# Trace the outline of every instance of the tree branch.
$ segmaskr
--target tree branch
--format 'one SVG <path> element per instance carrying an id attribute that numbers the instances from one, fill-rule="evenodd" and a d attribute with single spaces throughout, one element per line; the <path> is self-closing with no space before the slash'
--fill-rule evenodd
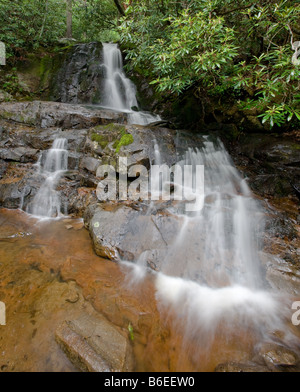
<path id="1" fill-rule="evenodd" d="M 256 4 L 257 3 L 252 3 L 251 5 L 243 6 L 232 9 L 227 11 L 221 12 L 216 12 L 218 16 L 222 16 L 227 15 L 234 12 L 239 11 L 240 11 L 251 8 L 252 6 Z"/>
<path id="2" fill-rule="evenodd" d="M 41 39 L 44 31 L 46 21 L 48 13 L 48 8 L 49 0 L 46 0 L 45 8 L 45 12 L 43 21 L 41 29 L 39 36 L 39 40 Z"/>
<path id="3" fill-rule="evenodd" d="M 114 0 L 114 2 L 120 14 L 120 15 L 125 16 L 125 12 L 122 6 L 119 1 L 120 0 Z"/>
<path id="4" fill-rule="evenodd" d="M 289 30 L 291 37 L 291 41 L 290 39 L 291 45 L 293 48 L 294 37 L 293 32 L 289 24 L 287 24 L 287 26 Z"/>
<path id="5" fill-rule="evenodd" d="M 66 38 L 71 39 L 72 37 L 72 0 L 66 0 L 67 8 L 67 27 Z"/>

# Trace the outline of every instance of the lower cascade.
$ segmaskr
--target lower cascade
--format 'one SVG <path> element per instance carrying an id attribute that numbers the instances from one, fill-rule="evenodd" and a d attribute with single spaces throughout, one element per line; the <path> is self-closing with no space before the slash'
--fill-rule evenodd
<path id="1" fill-rule="evenodd" d="M 282 322 L 278 298 L 269 292 L 264 283 L 260 257 L 262 245 L 261 237 L 264 230 L 264 214 L 257 200 L 255 200 L 245 180 L 234 166 L 229 155 L 221 142 L 204 135 L 202 144 L 194 148 L 188 148 L 177 164 L 182 167 L 189 165 L 193 167 L 192 178 L 198 166 L 204 166 L 204 191 L 202 197 L 203 208 L 186 209 L 187 205 L 197 206 L 202 196 L 193 190 L 193 180 L 184 181 L 184 195 L 189 196 L 192 191 L 195 197 L 180 202 L 172 201 L 167 211 L 180 222 L 173 231 L 173 239 L 156 260 L 159 264 L 159 272 L 151 272 L 155 275 L 156 298 L 162 313 L 169 312 L 178 316 L 177 324 L 181 325 L 182 333 L 195 338 L 199 344 L 208 344 L 222 323 L 228 326 L 247 326 L 266 336 L 272 328 L 281 328 Z M 125 265 L 133 270 L 128 278 L 129 286 L 134 287 L 146 278 L 152 253 L 152 249 L 143 252 L 134 263 L 125 261 Z M 154 150 L 155 164 L 160 165 L 164 164 L 159 144 L 155 139 Z M 162 198 L 166 188 L 170 192 L 170 182 L 161 180 L 160 189 L 154 188 L 155 194 L 159 192 Z M 154 205 L 163 201 L 150 202 L 148 214 L 155 217 L 157 209 Z M 173 181 L 171 187 L 183 186 Z M 166 236 L 167 232 L 162 232 L 161 236 Z"/>
<path id="2" fill-rule="evenodd" d="M 58 183 L 62 175 L 68 169 L 68 162 L 67 139 L 63 138 L 59 138 L 54 141 L 51 149 L 46 152 L 45 159 L 42 155 L 40 159 L 42 162 L 38 162 L 38 169 L 45 180 L 32 202 L 27 206 L 27 212 L 39 217 L 58 217 L 61 213 L 61 202 L 59 193 L 56 189 Z"/>
<path id="3" fill-rule="evenodd" d="M 254 199 L 246 182 L 237 171 L 224 147 L 220 141 L 211 141 L 205 136 L 202 148 L 188 149 L 183 160 L 178 163 L 183 167 L 189 165 L 194 169 L 190 176 L 195 178 L 196 167 L 204 166 L 204 184 L 189 202 L 191 206 L 196 206 L 195 211 L 190 212 L 183 208 L 177 213 L 183 222 L 182 227 L 174 241 L 174 245 L 170 250 L 163 263 L 162 271 L 175 273 L 181 277 L 186 278 L 215 287 L 237 284 L 241 284 L 253 288 L 261 287 L 260 265 L 258 252 L 259 240 L 259 234 L 263 227 L 263 213 Z M 198 244 L 199 254 L 197 260 L 189 260 L 188 253 L 189 243 Z M 193 190 L 193 179 L 185 178 L 183 194 L 188 197 Z M 196 205 L 201 201 L 201 191 L 203 191 L 203 205 Z M 175 181 L 174 185 L 175 189 L 177 185 Z"/>

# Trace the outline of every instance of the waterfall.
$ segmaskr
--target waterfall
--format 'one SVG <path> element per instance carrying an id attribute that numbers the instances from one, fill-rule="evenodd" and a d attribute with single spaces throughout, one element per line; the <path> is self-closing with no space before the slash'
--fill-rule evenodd
<path id="1" fill-rule="evenodd" d="M 47 151 L 45 158 L 44 163 L 39 165 L 39 169 L 42 176 L 45 180 L 32 202 L 28 206 L 26 211 L 35 216 L 42 217 L 58 217 L 61 213 L 61 203 L 59 194 L 56 187 L 63 173 L 67 170 L 68 164 L 67 140 L 64 138 L 59 138 L 54 141 L 51 149 Z"/>
<path id="2" fill-rule="evenodd" d="M 184 321 L 187 334 L 198 339 L 199 330 L 206 333 L 209 342 L 221 322 L 228 324 L 238 321 L 257 327 L 260 332 L 265 332 L 281 325 L 277 301 L 271 293 L 265 289 L 262 275 L 260 257 L 261 244 L 260 237 L 264 227 L 264 215 L 259 204 L 254 198 L 245 180 L 234 166 L 229 155 L 220 141 L 211 141 L 209 137 L 203 137 L 203 147 L 188 148 L 178 163 L 181 167 L 192 165 L 194 170 L 197 165 L 204 165 L 205 170 L 204 183 L 204 207 L 197 212 L 185 212 L 186 200 L 175 203 L 168 210 L 182 221 L 172 243 L 167 248 L 166 254 L 160 258 L 160 272 L 155 272 L 156 296 L 159 308 L 165 311 L 171 311 Z M 141 254 L 134 266 L 130 283 L 138 282 L 146 276 L 147 264 L 147 252 Z M 163 164 L 158 142 L 154 141 L 155 163 Z M 161 190 L 169 184 L 160 184 Z M 174 182 L 174 188 L 179 185 Z M 154 206 L 151 201 L 150 209 Z M 185 189 L 187 195 L 190 190 Z M 184 182 L 183 187 L 188 187 Z M 154 189 L 155 194 L 159 191 Z"/>
<path id="3" fill-rule="evenodd" d="M 188 212 L 179 205 L 177 213 L 184 222 L 180 231 L 163 263 L 162 271 L 173 275 L 175 270 L 178 276 L 216 287 L 238 284 L 253 288 L 261 288 L 261 278 L 258 243 L 259 231 L 263 226 L 263 215 L 257 203 L 253 198 L 248 185 L 233 165 L 229 156 L 221 142 L 215 143 L 205 138 L 203 148 L 188 149 L 183 160 L 179 164 L 183 167 L 190 164 L 194 171 L 197 165 L 204 165 L 205 170 L 204 185 L 204 207 L 195 212 Z M 199 249 L 199 260 L 188 260 L 188 247 L 194 243 Z M 191 178 L 184 182 L 184 194 L 189 195 Z M 187 203 L 195 203 L 194 199 Z"/>
<path id="4" fill-rule="evenodd" d="M 138 108 L 138 102 L 136 96 L 136 88 L 133 82 L 127 78 L 123 69 L 123 61 L 121 52 L 117 44 L 113 44 L 103 43 L 103 66 L 105 70 L 104 86 L 101 105 L 107 108 L 128 113 L 128 119 L 131 124 L 145 125 L 161 120 L 160 116 L 156 116 L 146 112 L 140 111 L 136 111 Z"/>

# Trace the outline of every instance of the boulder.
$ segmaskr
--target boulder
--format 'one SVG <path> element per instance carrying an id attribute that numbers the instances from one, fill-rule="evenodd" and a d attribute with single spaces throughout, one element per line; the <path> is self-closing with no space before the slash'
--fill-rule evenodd
<path id="1" fill-rule="evenodd" d="M 86 219 L 85 223 L 89 226 L 90 233 L 92 237 L 96 253 L 100 256 L 106 258 L 116 261 L 122 259 L 133 261 L 138 259 L 144 253 L 148 265 L 159 265 L 161 256 L 166 252 L 169 245 L 171 245 L 180 226 L 180 220 L 174 216 L 168 214 L 162 211 L 158 211 L 154 214 L 148 214 L 146 209 L 141 211 L 125 205 L 119 205 L 107 210 L 99 206 L 94 212 L 90 220 Z"/>
<path id="2" fill-rule="evenodd" d="M 12 161 L 24 163 L 35 161 L 37 161 L 38 157 L 37 156 L 38 150 L 27 147 L 18 147 L 16 148 L 0 148 L 0 159 L 2 159 L 8 161 Z"/>
<path id="3" fill-rule="evenodd" d="M 105 319 L 101 314 L 94 312 L 91 314 L 87 313 L 74 320 L 67 320 L 56 330 L 56 340 L 73 364 L 82 371 L 97 372 L 127 372 L 133 370 L 133 357 L 128 339 L 122 335 L 116 327 Z"/>
<path id="4" fill-rule="evenodd" d="M 182 234 L 183 218 L 172 213 L 172 202 L 152 204 L 140 203 L 120 202 L 100 205 L 93 205 L 87 209 L 84 218 L 86 226 L 89 230 L 96 254 L 104 258 L 114 261 L 127 261 L 172 276 L 195 280 L 208 284 L 213 283 L 213 275 L 210 270 L 220 261 L 212 259 L 212 265 L 208 267 L 204 263 L 199 270 L 199 260 L 203 257 L 201 249 L 205 250 L 205 240 L 199 232 L 196 221 L 191 222 L 186 231 Z M 183 244 L 188 240 L 190 242 L 188 247 Z"/>
<path id="5" fill-rule="evenodd" d="M 101 163 L 101 161 L 92 157 L 84 156 L 80 162 L 80 168 L 84 169 L 90 172 L 95 175 L 97 170 L 97 169 Z"/>
<path id="6" fill-rule="evenodd" d="M 43 179 L 39 176 L 33 176 L 35 170 L 33 169 L 31 164 L 22 164 L 16 165 L 13 163 L 7 165 L 5 172 L 0 180 L 0 205 L 6 208 L 18 208 L 23 205 L 24 201 L 33 197 L 40 186 Z"/>
<path id="7" fill-rule="evenodd" d="M 10 94 L 2 90 L 0 90 L 0 103 L 3 102 L 13 101 L 13 96 Z"/>
<path id="8" fill-rule="evenodd" d="M 265 343 L 259 347 L 257 354 L 257 358 L 261 359 L 270 370 L 273 370 L 280 367 L 285 368 L 292 368 L 297 366 L 299 362 L 299 356 L 295 352 L 288 348 L 284 346 L 278 344 L 272 343 Z"/>

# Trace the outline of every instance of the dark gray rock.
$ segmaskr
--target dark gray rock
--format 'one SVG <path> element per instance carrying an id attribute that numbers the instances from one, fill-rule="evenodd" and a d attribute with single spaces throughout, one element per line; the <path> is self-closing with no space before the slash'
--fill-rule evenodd
<path id="1" fill-rule="evenodd" d="M 84 216 L 87 210 L 89 210 L 94 204 L 96 207 L 97 201 L 96 192 L 94 188 L 90 187 L 78 187 L 71 192 L 66 190 L 66 192 L 61 191 L 64 195 L 64 199 L 67 203 L 68 213 L 70 214 L 74 214 L 77 216 Z"/>
<path id="2" fill-rule="evenodd" d="M 101 99 L 101 93 L 104 70 L 102 65 L 102 44 L 96 42 L 94 43 L 82 44 L 74 45 L 67 55 L 59 71 L 52 80 L 51 83 L 50 99 L 55 101 L 79 104 L 86 103 L 99 103 Z"/>
<path id="3" fill-rule="evenodd" d="M 295 227 L 293 223 L 286 214 L 275 211 L 266 211 L 266 225 L 265 229 L 268 234 L 274 237 L 287 238 L 291 240 L 297 237 L 297 232 Z"/>
<path id="4" fill-rule="evenodd" d="M 0 160 L 0 181 L 1 179 L 4 175 L 7 169 L 8 165 L 8 163 L 3 160 Z"/>
<path id="5" fill-rule="evenodd" d="M 52 145 L 54 140 L 58 138 L 67 138 L 68 147 L 67 147 L 69 151 L 74 151 L 78 152 L 82 150 L 87 132 L 87 130 L 75 129 L 71 129 L 63 130 L 60 128 L 53 127 L 55 128 L 39 129 L 41 128 L 33 128 L 30 132 L 26 131 L 21 132 L 17 132 L 16 136 L 18 136 L 19 143 L 21 142 L 33 148 L 41 150 L 48 150 Z"/>
<path id="6" fill-rule="evenodd" d="M 223 139 L 236 165 L 240 168 L 247 174 L 249 184 L 254 192 L 264 197 L 281 197 L 294 195 L 294 191 L 293 187 L 300 187 L 300 143 L 291 135 L 276 136 L 265 134 L 248 134 L 246 135 L 240 135 L 239 140 L 235 142 L 228 142 L 224 136 Z"/>
<path id="7" fill-rule="evenodd" d="M 141 211 L 128 206 L 120 205 L 107 210 L 98 207 L 91 218 L 85 222 L 88 226 L 93 240 L 95 251 L 99 256 L 113 260 L 118 260 L 122 259 L 131 261 L 136 260 L 143 254 L 149 265 L 152 264 L 158 267 L 160 264 L 159 256 L 166 252 L 168 247 L 173 243 L 174 236 L 180 227 L 180 221 L 174 216 L 168 215 L 162 211 L 155 214 L 148 214 L 146 209 Z"/>
<path id="8" fill-rule="evenodd" d="M 102 162 L 98 159 L 92 158 L 93 157 L 84 156 L 80 162 L 80 168 L 84 169 L 90 172 L 95 175 L 97 170 L 97 169 L 101 163 Z"/>
<path id="9" fill-rule="evenodd" d="M 27 147 L 16 147 L 18 148 L 6 149 L 0 149 L 0 159 L 2 159 L 8 161 L 12 161 L 24 163 L 35 161 L 37 161 L 38 157 L 37 155 L 38 151 L 38 150 Z"/>
<path id="10" fill-rule="evenodd" d="M 82 155 L 83 154 L 71 151 L 68 154 L 68 169 L 71 170 L 77 170 L 79 167 L 79 163 L 82 156 Z"/>
<path id="11" fill-rule="evenodd" d="M 6 208 L 12 208 L 12 209 L 24 207 L 25 208 L 35 195 L 40 187 L 44 180 L 42 176 L 38 174 L 32 164 L 21 164 L 17 165 L 13 164 L 7 165 L 7 169 L 1 180 L 0 178 L 0 205 Z"/>
<path id="12" fill-rule="evenodd" d="M 43 128 L 60 127 L 64 129 L 79 128 L 88 128 L 98 124 L 106 124 L 112 122 L 122 122 L 126 121 L 126 115 L 108 110 L 103 110 L 92 107 L 88 108 L 82 106 L 63 103 L 50 102 L 32 101 L 34 102 L 0 103 L 0 118 L 20 123 Z"/>
<path id="13" fill-rule="evenodd" d="M 155 143 L 159 140 L 160 152 L 160 164 L 165 163 L 170 167 L 178 162 L 180 156 L 184 155 L 187 149 L 202 145 L 203 141 L 200 137 L 191 133 L 149 126 L 124 125 L 116 124 L 103 125 L 97 126 L 90 129 L 89 134 L 84 147 L 84 153 L 94 156 L 101 156 L 102 164 L 109 164 L 115 166 L 118 172 L 117 161 L 118 156 L 127 157 L 128 168 L 134 165 L 142 165 L 149 169 L 152 163 L 153 165 L 157 159 L 155 152 Z M 118 152 L 116 147 L 124 134 L 132 135 L 132 143 L 121 146 Z"/>

